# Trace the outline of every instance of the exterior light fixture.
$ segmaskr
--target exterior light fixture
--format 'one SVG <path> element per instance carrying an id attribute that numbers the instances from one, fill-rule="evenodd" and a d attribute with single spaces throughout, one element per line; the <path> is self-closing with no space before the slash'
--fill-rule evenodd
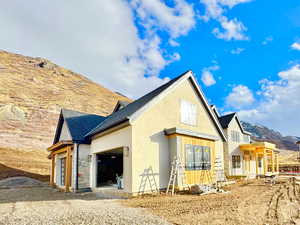
<path id="1" fill-rule="evenodd" d="M 129 156 L 129 148 L 130 147 L 126 146 L 123 148 L 124 156 L 127 157 Z"/>

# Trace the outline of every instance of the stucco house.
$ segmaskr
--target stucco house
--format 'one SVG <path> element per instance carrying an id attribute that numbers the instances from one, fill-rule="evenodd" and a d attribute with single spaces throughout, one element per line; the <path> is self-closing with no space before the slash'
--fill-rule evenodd
<path id="1" fill-rule="evenodd" d="M 244 131 L 236 115 L 220 116 L 215 107 L 210 106 L 191 71 L 188 71 L 131 103 L 123 102 L 118 102 L 112 114 L 106 117 L 82 113 L 63 109 L 60 116 L 53 145 L 48 148 L 49 157 L 52 161 L 51 184 L 67 191 L 76 191 L 90 189 L 94 190 L 109 185 L 116 188 L 117 180 L 125 193 L 136 194 L 166 188 L 169 180 L 171 164 L 175 156 L 180 158 L 184 166 L 185 184 L 211 183 L 215 181 L 215 163 L 218 159 L 218 165 L 224 168 L 226 175 L 245 174 L 246 167 L 242 167 L 238 170 L 232 160 L 234 156 L 239 155 L 241 160 L 248 155 L 252 155 L 255 147 L 250 141 L 249 133 Z M 232 131 L 236 131 L 244 135 L 242 141 L 234 143 L 231 135 Z M 176 184 L 179 188 L 184 184 L 178 178 Z M 238 147 L 243 145 L 243 150 Z M 235 159 L 234 163 L 239 160 Z M 244 150 L 247 146 L 248 150 Z"/>

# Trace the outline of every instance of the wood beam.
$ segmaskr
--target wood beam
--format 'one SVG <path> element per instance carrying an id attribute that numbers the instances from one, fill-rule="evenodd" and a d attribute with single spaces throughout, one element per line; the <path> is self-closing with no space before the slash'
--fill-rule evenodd
<path id="1" fill-rule="evenodd" d="M 71 157 L 71 150 L 72 150 L 70 146 L 68 147 L 67 148 L 66 165 L 66 171 L 65 186 L 66 192 L 69 192 L 70 190 L 71 172 L 72 172 L 71 169 L 72 164 Z"/>
<path id="2" fill-rule="evenodd" d="M 54 181 L 55 169 L 55 157 L 52 157 L 51 162 L 52 160 L 51 169 L 50 184 L 52 187 L 54 185 Z"/>
<path id="3" fill-rule="evenodd" d="M 268 164 L 267 166 L 266 153 L 264 148 L 263 160 L 264 166 L 264 174 L 266 174 L 268 170 L 268 166 L 267 168 Z"/>

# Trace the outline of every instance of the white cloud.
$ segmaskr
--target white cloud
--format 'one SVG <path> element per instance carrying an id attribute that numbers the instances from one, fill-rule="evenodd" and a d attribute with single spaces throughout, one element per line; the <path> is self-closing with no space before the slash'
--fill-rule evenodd
<path id="1" fill-rule="evenodd" d="M 232 54 L 238 55 L 244 51 L 246 49 L 242 48 L 235 48 L 237 49 L 233 49 L 229 52 Z"/>
<path id="2" fill-rule="evenodd" d="M 143 22 L 142 23 L 146 28 L 151 29 L 166 29 L 170 34 L 174 38 L 175 38 L 181 35 L 185 35 L 194 27 L 195 23 L 195 18 L 194 20 L 195 14 L 192 5 L 187 3 L 185 0 L 174 0 L 174 7 L 167 6 L 165 2 L 160 0 L 131 0 L 130 2 Z"/>
<path id="3" fill-rule="evenodd" d="M 177 47 L 181 45 L 176 41 L 172 39 L 170 39 L 169 42 L 170 45 L 174 47 Z"/>
<path id="4" fill-rule="evenodd" d="M 217 65 L 213 65 L 215 66 L 211 66 L 203 69 L 202 71 L 201 80 L 204 84 L 206 86 L 211 86 L 217 83 L 216 82 L 216 81 L 212 72 L 212 71 L 216 71 L 219 70 L 219 66 Z"/>
<path id="5" fill-rule="evenodd" d="M 242 109 L 243 107 L 250 106 L 254 101 L 255 100 L 252 92 L 247 86 L 241 85 L 240 85 L 233 87 L 233 88 L 231 92 L 226 98 L 226 102 L 227 106 L 234 107 L 232 108 L 238 109 Z"/>
<path id="6" fill-rule="evenodd" d="M 266 45 L 273 41 L 273 37 L 271 36 L 267 37 L 266 37 L 264 41 L 263 40 L 262 45 Z"/>
<path id="7" fill-rule="evenodd" d="M 243 23 L 239 21 L 235 18 L 233 20 L 229 20 L 225 17 L 223 17 L 221 21 L 221 27 L 222 27 L 224 31 L 222 32 L 219 28 L 215 28 L 213 31 L 213 33 L 217 38 L 222 39 L 229 41 L 232 40 L 246 40 L 250 39 L 243 33 L 248 29 L 243 25 Z"/>
<path id="8" fill-rule="evenodd" d="M 275 81 L 271 81 L 267 79 L 260 81 L 261 88 L 259 92 L 261 96 L 261 100 L 257 103 L 256 107 L 254 107 L 248 110 L 240 110 L 239 115 L 246 121 L 260 123 L 283 132 L 290 135 L 300 135 L 300 127 L 296 124 L 299 124 L 300 100 L 300 64 L 293 66 L 287 70 L 278 73 L 279 79 Z"/>
<path id="9" fill-rule="evenodd" d="M 224 15 L 228 8 L 230 9 L 239 4 L 249 2 L 252 0 L 200 0 L 205 6 L 206 8 L 205 15 L 201 16 L 201 17 L 204 21 L 208 21 L 211 19 L 217 20 L 220 24 L 222 28 L 222 30 L 219 28 L 214 28 L 213 30 L 213 34 L 215 34 L 217 38 L 223 39 L 228 41 L 231 40 L 246 40 L 250 39 L 243 33 L 248 30 L 247 29 L 242 22 L 237 19 L 238 18 L 230 19 L 229 19 L 225 16 Z"/>
<path id="10" fill-rule="evenodd" d="M 216 84 L 216 82 L 213 75 L 210 71 L 204 70 L 202 73 L 201 79 L 203 83 L 207 86 L 211 86 L 215 84 Z"/>
<path id="11" fill-rule="evenodd" d="M 292 49 L 300 51 L 300 43 L 298 42 L 296 42 L 292 44 L 291 47 Z"/>
<path id="12" fill-rule="evenodd" d="M 127 2 L 122 0 L 105 1 L 91 0 L 87 3 L 81 0 L 65 1 L 53 0 L 51 1 L 28 1 L 25 5 L 20 1 L 3 1 L 0 10 L 0 23 L 1 29 L 6 31 L 0 34 L 0 48 L 25 55 L 45 57 L 76 72 L 81 73 L 111 89 L 122 93 L 130 97 L 137 97 L 168 81 L 170 78 L 159 78 L 159 72 L 169 64 L 180 59 L 180 54 L 172 52 L 167 52 L 163 47 L 161 32 L 173 38 L 186 34 L 195 25 L 193 7 L 184 0 L 174 0 L 174 7 L 170 7 L 158 0 L 148 0 Z M 137 28 L 136 23 L 145 27 L 145 33 L 141 33 Z M 42 12 L 36 9 L 48 9 Z"/>

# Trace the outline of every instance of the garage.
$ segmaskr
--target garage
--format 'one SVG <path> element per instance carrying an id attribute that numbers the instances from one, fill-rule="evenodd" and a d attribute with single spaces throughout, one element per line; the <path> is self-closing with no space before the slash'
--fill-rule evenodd
<path id="1" fill-rule="evenodd" d="M 121 148 L 122 149 L 117 149 L 100 153 L 97 154 L 97 187 L 110 186 L 112 186 L 120 189 L 123 188 L 123 149 Z"/>

